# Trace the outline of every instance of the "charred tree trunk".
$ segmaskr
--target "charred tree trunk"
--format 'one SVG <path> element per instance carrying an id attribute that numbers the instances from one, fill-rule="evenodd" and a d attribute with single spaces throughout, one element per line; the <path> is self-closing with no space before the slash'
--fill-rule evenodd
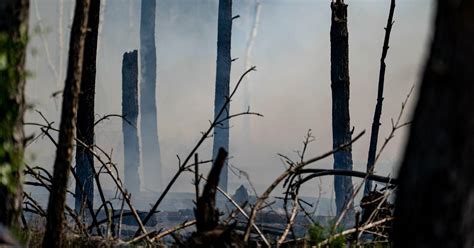
<path id="1" fill-rule="evenodd" d="M 350 142 L 352 134 L 350 128 L 349 100 L 350 92 L 349 67 L 349 57 L 347 18 L 347 5 L 341 0 L 331 3 L 332 19 L 330 36 L 331 42 L 331 78 L 332 100 L 332 117 L 333 139 L 333 148 L 335 149 L 342 145 Z M 334 182 L 337 214 L 340 214 L 345 207 L 353 192 L 352 180 L 350 177 L 334 176 Z M 334 169 L 339 169 L 352 170 L 353 163 L 352 158 L 352 150 L 351 145 L 334 154 Z M 347 219 L 352 219 L 353 212 L 350 210 Z M 347 207 L 352 208 L 352 206 Z"/>
<path id="2" fill-rule="evenodd" d="M 216 208 L 216 198 L 217 188 L 222 168 L 225 166 L 226 160 L 228 154 L 225 150 L 221 148 L 218 153 L 213 166 L 207 178 L 207 182 L 204 187 L 202 196 L 198 198 L 195 209 L 196 225 L 196 232 L 191 235 L 184 246 L 185 247 L 207 248 L 208 247 L 246 247 L 242 241 L 242 237 L 235 232 L 235 224 L 231 225 L 219 225 L 219 212 Z"/>
<path id="3" fill-rule="evenodd" d="M 0 223 L 8 227 L 19 226 L 19 222 L 21 210 L 22 194 L 22 176 L 24 143 L 23 117 L 25 110 L 25 98 L 24 94 L 25 82 L 25 59 L 27 42 L 28 28 L 29 0 L 2 0 L 0 3 L 0 56 L 2 59 L 2 66 L 0 66 L 0 116 L 0 165 Z"/>
<path id="4" fill-rule="evenodd" d="M 390 36 L 393 24 L 393 18 L 395 7 L 395 0 L 391 0 L 389 15 L 385 32 L 384 42 L 382 51 L 382 55 L 380 61 L 380 68 L 378 86 L 377 101 L 374 113 L 369 147 L 367 169 L 367 173 L 373 173 L 375 162 L 376 155 L 379 130 L 380 124 L 381 126 L 380 120 L 382 112 L 383 95 L 384 87 L 386 66 L 385 61 L 388 52 Z M 365 186 L 364 195 L 368 195 L 372 188 L 372 181 L 367 179 Z"/>
<path id="5" fill-rule="evenodd" d="M 123 57 L 122 68 L 122 114 L 126 119 L 122 123 L 124 146 L 124 166 L 125 188 L 133 195 L 137 195 L 140 191 L 139 167 L 140 163 L 140 157 L 139 140 L 137 130 L 137 121 L 139 108 L 138 105 L 138 58 L 137 51 L 135 50 L 131 52 L 125 53 Z"/>
<path id="6" fill-rule="evenodd" d="M 219 0 L 218 21 L 217 55 L 216 74 L 215 100 L 214 105 L 214 115 L 216 117 L 224 106 L 227 98 L 229 97 L 229 87 L 231 67 L 231 41 L 232 19 L 232 0 Z M 229 121 L 228 119 L 230 108 L 228 104 L 224 113 L 217 121 L 220 123 L 215 127 L 213 137 L 213 159 L 217 158 L 220 147 L 229 152 Z M 227 191 L 228 177 L 228 172 L 227 161 L 222 169 L 219 183 L 219 187 L 225 191 Z"/>
<path id="7" fill-rule="evenodd" d="M 205 232 L 210 231 L 217 227 L 219 218 L 219 212 L 216 208 L 216 196 L 217 188 L 220 178 L 221 171 L 225 164 L 226 159 L 228 154 L 225 150 L 221 148 L 218 153 L 218 155 L 215 160 L 212 168 L 208 175 L 207 182 L 203 190 L 202 196 L 198 198 L 196 205 L 197 207 L 195 211 L 197 232 Z"/>
<path id="8" fill-rule="evenodd" d="M 52 183 L 48 205 L 47 221 L 45 235 L 43 241 L 43 247 L 62 247 L 64 212 L 66 201 L 66 194 L 69 168 L 70 170 L 73 148 L 73 142 L 76 125 L 78 103 L 81 83 L 84 49 L 87 26 L 89 7 L 90 3 L 89 0 L 77 0 L 75 8 L 74 18 L 71 31 L 70 44 L 67 72 L 63 94 L 63 98 L 58 145 L 56 153 Z"/>
<path id="9" fill-rule="evenodd" d="M 156 94 L 156 57 L 155 32 L 156 0 L 142 0 L 141 5 L 140 36 L 140 67 L 141 79 L 140 88 L 141 142 L 144 182 L 145 187 L 154 191 L 161 191 L 162 174 L 161 173 L 161 158 L 158 134 L 157 119 Z"/>
<path id="10" fill-rule="evenodd" d="M 473 102 L 474 88 L 473 60 L 474 56 L 474 0 L 438 0 L 434 36 L 429 57 L 425 69 L 409 138 L 399 176 L 400 185 L 397 195 L 395 215 L 395 247 L 474 247 L 474 186 L 473 182 L 474 168 L 474 106 Z"/>
<path id="11" fill-rule="evenodd" d="M 84 52 L 81 89 L 78 108 L 76 136 L 92 149 L 94 142 L 94 118 L 96 71 L 97 43 L 100 14 L 100 0 L 95 0 L 91 2 L 88 18 L 88 24 L 87 33 L 84 45 Z M 89 150 L 83 146 L 77 146 L 75 155 L 76 161 L 76 173 L 80 181 L 76 181 L 76 189 L 75 210 L 79 213 L 86 199 L 93 204 L 94 194 L 94 174 L 93 170 L 94 162 L 93 156 Z"/>

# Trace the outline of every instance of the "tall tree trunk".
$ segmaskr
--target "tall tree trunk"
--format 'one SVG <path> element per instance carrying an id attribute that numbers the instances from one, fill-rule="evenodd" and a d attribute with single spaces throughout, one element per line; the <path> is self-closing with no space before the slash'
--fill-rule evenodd
<path id="1" fill-rule="evenodd" d="M 126 120 L 122 122 L 123 137 L 124 145 L 124 168 L 125 186 L 128 192 L 132 193 L 132 196 L 137 195 L 140 191 L 140 183 L 139 174 L 140 156 L 139 141 L 137 131 L 137 121 L 139 108 L 138 105 L 138 59 L 137 50 L 123 54 L 122 71 L 122 114 Z"/>
<path id="2" fill-rule="evenodd" d="M 332 17 L 330 37 L 331 41 L 331 78 L 332 100 L 332 117 L 333 139 L 333 149 L 350 142 L 352 134 L 350 128 L 349 100 L 350 92 L 349 67 L 349 56 L 347 20 L 347 5 L 341 0 L 331 3 Z M 337 214 L 341 213 L 345 207 L 353 192 L 352 180 L 351 177 L 335 176 L 334 181 Z M 351 145 L 334 154 L 334 169 L 339 169 L 352 170 L 353 163 L 352 158 L 352 150 Z M 346 219 L 352 219 L 353 211 L 349 211 Z M 352 208 L 352 206 L 347 207 Z"/>
<path id="3" fill-rule="evenodd" d="M 474 170 L 474 106 L 473 102 L 474 88 L 473 60 L 474 56 L 474 0 L 438 0 L 434 37 L 421 85 L 419 97 L 403 162 L 399 174 L 400 186 L 397 193 L 395 216 L 395 247 L 474 247 L 474 186 L 473 182 Z"/>
<path id="4" fill-rule="evenodd" d="M 63 99 L 60 126 L 58 145 L 56 153 L 52 183 L 48 205 L 48 209 L 46 229 L 45 235 L 43 241 L 43 247 L 62 247 L 64 212 L 66 201 L 66 194 L 69 168 L 70 170 L 73 148 L 73 142 L 76 125 L 78 103 L 81 83 L 85 39 L 86 35 L 89 7 L 90 3 L 89 0 L 77 0 L 75 8 L 74 18 L 71 31 L 67 72 L 63 94 Z"/>
<path id="5" fill-rule="evenodd" d="M 144 173 L 144 185 L 148 190 L 161 191 L 162 176 L 161 167 L 161 158 L 158 134 L 157 119 L 156 94 L 156 57 L 155 32 L 156 0 L 142 0 L 141 5 L 140 36 L 140 67 L 141 77 L 140 92 L 141 138 L 142 157 Z"/>
<path id="6" fill-rule="evenodd" d="M 22 177 L 24 142 L 23 117 L 25 110 L 25 98 L 24 94 L 25 82 L 25 57 L 27 44 L 29 4 L 29 0 L 2 0 L 0 3 L 0 58 L 1 62 L 0 69 L 0 116 L 0 160 L 0 224 L 10 227 L 15 226 L 19 226 L 19 219 L 21 211 L 22 191 Z"/>
<path id="7" fill-rule="evenodd" d="M 254 45 L 258 32 L 258 26 L 259 26 L 262 4 L 259 0 L 255 0 L 254 16 L 252 25 L 247 42 L 245 56 L 245 70 L 249 70 L 251 66 L 251 58 Z M 244 105 L 243 103 L 244 110 L 250 108 L 251 92 L 250 75 L 247 75 L 247 83 L 242 85 L 244 93 Z M 251 126 L 250 124 L 251 116 L 243 116 L 243 129 L 245 137 L 248 143 L 250 141 L 251 134 Z"/>
<path id="8" fill-rule="evenodd" d="M 380 68 L 378 86 L 377 101 L 374 113 L 370 141 L 368 156 L 367 169 L 367 173 L 373 174 L 375 162 L 376 155 L 379 130 L 380 124 L 381 126 L 380 120 L 382 112 L 383 96 L 385 77 L 386 66 L 385 61 L 388 52 L 390 36 L 393 24 L 393 18 L 395 7 L 395 0 L 391 0 L 389 15 L 386 26 L 385 31 L 384 44 L 383 42 L 382 55 L 380 61 Z M 372 188 L 372 181 L 367 179 L 365 186 L 364 195 L 368 195 L 368 194 Z"/>
<path id="9" fill-rule="evenodd" d="M 81 89 L 79 96 L 79 101 L 77 117 L 77 125 L 76 136 L 86 144 L 92 148 L 94 143 L 94 117 L 96 73 L 97 44 L 100 10 L 100 0 L 95 0 L 91 2 L 88 17 L 88 26 L 84 46 L 84 52 Z M 80 181 L 76 182 L 76 189 L 75 210 L 79 213 L 85 199 L 89 200 L 93 205 L 94 193 L 94 174 L 93 170 L 94 162 L 93 155 L 88 149 L 83 146 L 77 146 L 75 155 L 76 161 L 76 173 Z"/>
<path id="10" fill-rule="evenodd" d="M 229 87 L 231 67 L 231 41 L 232 19 L 232 0 L 219 0 L 218 19 L 217 55 L 215 92 L 214 111 L 214 116 L 216 117 L 224 106 L 227 98 L 229 97 Z M 216 120 L 221 123 L 214 129 L 213 140 L 213 159 L 217 158 L 220 147 L 229 152 L 229 121 L 228 119 L 230 108 L 227 104 L 226 110 L 219 120 Z M 219 187 L 225 191 L 227 191 L 228 179 L 228 167 L 226 162 L 221 172 L 219 183 Z"/>

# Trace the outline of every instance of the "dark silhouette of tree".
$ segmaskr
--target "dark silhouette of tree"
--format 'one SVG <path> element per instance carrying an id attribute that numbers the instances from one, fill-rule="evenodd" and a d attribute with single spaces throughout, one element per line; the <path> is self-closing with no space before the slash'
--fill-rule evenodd
<path id="1" fill-rule="evenodd" d="M 368 156 L 367 169 L 367 173 L 372 173 L 374 169 L 375 161 L 376 157 L 379 128 L 381 124 L 380 120 L 382 112 L 383 96 L 385 79 L 385 75 L 386 67 L 385 60 L 387 56 L 389 45 L 390 36 L 393 24 L 393 18 L 395 7 L 395 0 L 391 0 L 389 15 L 386 26 L 385 31 L 384 44 L 383 42 L 382 55 L 380 61 L 380 68 L 378 86 L 377 101 L 374 113 L 370 141 Z M 367 179 L 365 186 L 364 195 L 368 195 L 368 194 L 372 188 L 372 181 Z"/>
<path id="2" fill-rule="evenodd" d="M 352 134 L 350 127 L 349 100 L 350 92 L 349 65 L 349 56 L 347 20 L 347 6 L 343 0 L 337 0 L 331 3 L 331 8 L 332 12 L 330 37 L 331 41 L 331 78 L 332 100 L 332 117 L 333 139 L 333 148 L 335 149 L 342 145 L 350 142 Z M 337 213 L 340 214 L 345 207 L 353 192 L 352 177 L 334 176 L 334 183 Z M 352 158 L 352 147 L 348 146 L 334 154 L 334 169 L 339 169 L 352 170 L 353 163 Z M 345 218 L 352 219 L 353 211 L 349 211 Z M 352 206 L 347 207 L 352 208 Z"/>
<path id="3" fill-rule="evenodd" d="M 68 176 L 71 167 L 71 163 L 73 148 L 73 142 L 77 116 L 77 112 L 81 82 L 85 40 L 90 2 L 89 0 L 77 0 L 76 3 L 70 39 L 68 64 L 64 90 L 60 124 L 59 136 L 54 165 L 54 169 L 48 207 L 46 230 L 43 240 L 43 247 L 62 247 L 63 233 L 64 212 L 66 201 L 66 195 Z"/>
<path id="4" fill-rule="evenodd" d="M 19 225 L 19 219 L 21 210 L 22 192 L 22 176 L 24 145 L 25 140 L 23 126 L 23 117 L 25 110 L 25 97 L 24 93 L 25 85 L 25 58 L 27 42 L 28 26 L 29 0 L 2 0 L 0 3 L 0 58 L 1 62 L 0 69 L 0 181 L 0 224 L 10 227 Z"/>
<path id="5" fill-rule="evenodd" d="M 474 171 L 474 106 L 473 102 L 474 88 L 473 62 L 474 54 L 474 0 L 438 0 L 437 7 L 434 35 L 428 60 L 424 72 L 409 138 L 399 176 L 400 184 L 397 195 L 395 214 L 395 230 L 394 241 L 395 247 L 474 247 L 474 185 L 473 181 Z"/>
<path id="6" fill-rule="evenodd" d="M 155 33 L 156 0 L 142 0 L 141 5 L 140 36 L 140 71 L 141 75 L 140 92 L 141 144 L 144 175 L 144 184 L 146 188 L 156 191 L 161 191 L 161 185 L 162 181 L 161 174 L 161 161 L 160 148 L 158 134 L 157 119 L 156 96 L 156 56 Z"/>
<path id="7" fill-rule="evenodd" d="M 127 119 L 122 122 L 122 124 L 124 147 L 124 170 L 125 188 L 133 195 L 140 193 L 140 183 L 139 174 L 140 156 L 139 141 L 137 131 L 137 121 L 139 108 L 138 105 L 138 54 L 136 50 L 123 54 L 122 71 L 122 115 Z"/>
<path id="8" fill-rule="evenodd" d="M 94 142 L 94 118 L 96 71 L 97 43 L 100 14 L 100 0 L 95 0 L 91 2 L 89 12 L 87 33 L 84 45 L 84 52 L 81 89 L 79 96 L 79 101 L 77 119 L 77 125 L 76 136 L 92 149 Z M 83 146 L 77 146 L 75 155 L 76 161 L 76 173 L 80 182 L 76 181 L 76 185 L 75 194 L 76 192 L 75 208 L 78 213 L 86 199 L 93 203 L 94 193 L 94 174 L 93 170 L 94 162 L 93 156 L 87 148 Z"/>
<path id="9" fill-rule="evenodd" d="M 224 106 L 229 95 L 229 88 L 231 65 L 231 41 L 232 19 L 232 0 L 219 0 L 218 17 L 217 57 L 214 110 L 214 116 L 216 117 Z M 229 152 L 229 115 L 230 107 L 228 104 L 225 111 L 218 120 L 219 124 L 215 127 L 213 135 L 213 158 L 217 158 L 220 147 Z M 219 187 L 225 191 L 227 191 L 228 178 L 228 167 L 226 162 L 221 172 L 219 184 Z"/>

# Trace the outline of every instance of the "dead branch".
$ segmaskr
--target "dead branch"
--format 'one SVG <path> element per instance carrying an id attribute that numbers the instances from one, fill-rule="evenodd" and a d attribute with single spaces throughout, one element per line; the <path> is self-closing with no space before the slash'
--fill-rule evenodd
<path id="1" fill-rule="evenodd" d="M 186 221 L 178 225 L 164 231 L 159 230 L 157 231 L 150 232 L 146 234 L 143 234 L 131 240 L 126 242 L 125 244 L 132 244 L 144 239 L 145 237 L 149 237 L 151 242 L 154 242 L 159 240 L 170 234 L 196 224 L 196 220 L 192 220 L 190 221 Z"/>
<path id="2" fill-rule="evenodd" d="M 396 121 L 395 123 L 392 118 L 391 121 L 392 125 L 392 129 L 389 135 L 385 140 L 379 151 L 376 156 L 374 164 L 377 162 L 381 154 L 391 139 L 395 138 L 394 137 L 395 132 L 401 128 L 411 124 L 410 120 L 409 122 L 400 123 L 402 115 L 403 115 L 406 105 L 414 89 L 415 85 L 414 84 L 411 88 L 404 101 L 402 102 L 400 111 Z"/>
<path id="3" fill-rule="evenodd" d="M 354 233 L 358 231 L 363 231 L 380 225 L 393 220 L 393 217 L 389 217 L 375 222 L 370 223 L 364 226 L 356 228 L 352 228 L 344 231 L 340 233 L 333 235 L 327 239 L 317 244 L 315 247 L 323 247 L 328 244 L 333 240 L 339 237 Z"/>
<path id="4" fill-rule="evenodd" d="M 385 183 L 393 185 L 397 185 L 398 181 L 396 178 L 386 177 L 376 175 L 365 172 L 355 171 L 351 170 L 333 169 L 303 169 L 295 173 L 297 175 L 307 174 L 312 173 L 312 174 L 308 176 L 303 178 L 295 183 L 289 186 L 293 187 L 294 186 L 298 186 L 305 183 L 311 179 L 323 176 L 331 175 L 346 176 L 364 178 L 382 183 Z"/>
<path id="5" fill-rule="evenodd" d="M 382 53 L 380 61 L 380 68 L 378 86 L 377 101 L 374 113 L 370 141 L 368 156 L 367 169 L 367 173 L 372 173 L 374 169 L 379 130 L 380 124 L 381 126 L 380 120 L 382 112 L 383 96 L 385 79 L 385 75 L 386 67 L 385 60 L 387 56 L 389 45 L 390 36 L 393 24 L 393 18 L 395 7 L 395 0 L 391 0 L 390 10 L 385 30 L 385 34 L 383 46 Z M 365 185 L 364 195 L 367 195 L 370 191 L 372 187 L 372 183 L 369 179 Z"/>
<path id="6" fill-rule="evenodd" d="M 377 214 L 383 205 L 386 203 L 387 199 L 391 192 L 390 190 L 387 190 L 384 194 L 382 198 L 383 199 L 380 199 L 378 204 L 375 210 L 371 213 L 369 217 L 364 224 L 366 225 L 372 222 L 377 215 Z M 357 240 L 359 240 L 363 233 L 363 231 L 361 232 L 359 232 L 357 236 Z"/>
<path id="7" fill-rule="evenodd" d="M 194 158 L 195 163 L 194 178 L 195 191 L 196 197 L 196 203 L 199 198 L 199 185 L 200 181 L 199 172 L 199 162 L 198 155 L 199 154 L 195 153 Z"/>
<path id="8" fill-rule="evenodd" d="M 160 196 L 157 200 L 144 219 L 143 222 L 146 226 L 146 224 L 152 216 L 162 201 L 176 181 L 183 172 L 189 169 L 188 163 L 201 145 L 207 139 L 209 135 L 216 126 L 220 118 L 226 109 L 235 94 L 241 83 L 247 74 L 251 72 L 256 70 L 255 65 L 242 74 L 232 92 L 219 112 L 215 117 L 213 122 L 211 122 L 210 127 L 204 132 L 203 132 L 201 137 L 194 147 L 183 162 Z M 134 236 L 136 237 L 140 234 L 140 230 L 137 230 Z"/>
<path id="9" fill-rule="evenodd" d="M 305 166 L 330 156 L 334 153 L 346 148 L 359 139 L 363 135 L 366 133 L 363 131 L 349 142 L 340 146 L 339 147 L 321 155 L 308 160 L 303 162 L 298 163 L 297 165 L 289 168 L 278 177 L 257 200 L 256 203 L 252 209 L 246 229 L 244 236 L 244 242 L 248 242 L 250 234 L 251 228 L 253 225 L 256 217 L 256 213 L 259 208 L 263 202 L 267 199 L 276 186 L 282 182 L 286 178 L 293 173 L 301 169 Z"/>
<path id="10" fill-rule="evenodd" d="M 141 231 L 146 233 L 146 230 L 142 221 L 132 203 L 128 194 L 124 188 L 123 188 L 121 180 L 113 174 L 112 170 L 108 167 L 110 166 L 114 167 L 115 166 L 111 161 L 110 163 L 111 157 L 107 156 L 109 162 L 104 161 L 100 155 L 96 151 L 92 149 L 79 139 L 75 138 L 76 143 L 84 147 L 91 152 L 92 155 L 98 160 L 100 164 L 102 164 L 106 171 L 112 179 L 117 188 L 123 196 L 129 208 L 132 213 L 132 215 L 138 224 Z M 25 123 L 25 125 L 29 125 L 38 126 L 46 128 L 48 127 L 42 124 L 36 123 Z M 58 129 L 49 126 L 49 131 L 50 130 L 58 132 Z M 95 145 L 94 148 L 98 148 Z M 117 170 L 116 166 L 114 170 Z"/>
<path id="11" fill-rule="evenodd" d="M 108 114 L 103 116 L 96 121 L 95 121 L 93 126 L 95 127 L 97 125 L 101 122 L 105 120 L 109 120 L 111 117 L 115 117 L 120 118 L 131 126 L 135 128 L 136 128 L 125 116 L 117 114 Z"/>
<path id="12" fill-rule="evenodd" d="M 208 179 L 204 187 L 202 195 L 197 200 L 195 213 L 197 222 L 196 224 L 198 233 L 203 232 L 209 231 L 215 229 L 218 224 L 219 215 L 215 205 L 216 188 L 218 184 L 219 180 L 220 173 L 225 163 L 228 153 L 222 148 L 218 151 L 218 155 L 214 164 L 209 173 Z"/>
<path id="13" fill-rule="evenodd" d="M 291 228 L 294 224 L 295 219 L 298 211 L 298 198 L 296 195 L 295 198 L 293 200 L 293 207 L 291 213 L 291 215 L 289 219 L 285 229 L 283 233 L 277 242 L 277 246 L 280 246 L 285 240 Z"/>

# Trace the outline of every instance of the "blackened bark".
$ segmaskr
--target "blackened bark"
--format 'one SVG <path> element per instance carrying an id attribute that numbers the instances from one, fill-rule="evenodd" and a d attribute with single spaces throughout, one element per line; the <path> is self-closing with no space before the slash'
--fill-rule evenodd
<path id="1" fill-rule="evenodd" d="M 25 97 L 24 93 L 25 83 L 25 59 L 27 42 L 28 26 L 29 0 L 2 0 L 0 3 L 0 54 L 3 63 L 0 67 L 0 169 L 0 223 L 8 227 L 19 226 L 21 209 L 22 195 L 22 173 L 23 163 L 24 141 L 23 118 L 25 110 Z"/>
<path id="2" fill-rule="evenodd" d="M 144 172 L 144 184 L 146 188 L 155 191 L 161 191 L 161 186 L 162 180 L 160 147 L 159 143 L 157 121 L 156 94 L 156 57 L 155 32 L 156 0 L 142 0 L 141 5 L 140 38 L 140 70 L 141 74 L 140 93 L 140 110 L 141 120 L 140 124 L 141 128 L 141 137 L 142 161 Z"/>
<path id="3" fill-rule="evenodd" d="M 62 247 L 63 233 L 64 212 L 66 201 L 66 195 L 68 176 L 71 163 L 73 148 L 73 141 L 76 127 L 77 111 L 81 82 L 85 39 L 87 26 L 89 8 L 90 4 L 89 0 L 77 0 L 76 3 L 74 17 L 71 31 L 70 44 L 67 72 L 63 94 L 63 98 L 58 145 L 56 153 L 52 183 L 48 205 L 47 221 L 45 235 L 43 241 L 43 247 Z"/>
<path id="4" fill-rule="evenodd" d="M 338 1 L 331 3 L 332 17 L 330 37 L 331 41 L 331 78 L 332 100 L 332 117 L 333 139 L 333 148 L 335 149 L 342 145 L 350 142 L 352 134 L 350 128 L 349 99 L 350 92 L 349 69 L 349 54 L 347 20 L 347 5 L 342 1 Z M 352 179 L 349 177 L 335 176 L 334 181 L 336 204 L 337 214 L 341 213 L 345 207 L 353 192 Z M 351 145 L 334 154 L 334 169 L 339 169 L 352 170 L 353 161 L 352 160 L 352 150 Z M 352 219 L 353 212 L 349 211 L 347 218 Z"/>
<path id="5" fill-rule="evenodd" d="M 94 142 L 94 118 L 96 71 L 97 43 L 100 14 L 100 0 L 95 0 L 90 3 L 87 33 L 84 45 L 84 54 L 82 76 L 81 91 L 79 97 L 79 101 L 77 119 L 77 125 L 76 136 L 92 149 Z M 76 189 L 75 210 L 79 213 L 86 199 L 93 204 L 94 194 L 94 174 L 93 170 L 94 162 L 93 156 L 89 150 L 83 146 L 77 146 L 75 155 L 76 161 L 76 173 L 80 181 L 76 181 Z"/>
<path id="6" fill-rule="evenodd" d="M 122 122 L 123 137 L 124 145 L 124 172 L 125 186 L 129 193 L 136 196 L 140 191 L 140 186 L 139 171 L 140 159 L 139 140 L 137 130 L 137 121 L 139 108 L 138 105 L 138 59 L 137 50 L 123 54 L 122 71 L 122 114 L 126 120 Z"/>
<path id="7" fill-rule="evenodd" d="M 231 67 L 231 41 L 232 19 L 232 0 L 219 0 L 218 19 L 217 55 L 216 72 L 216 85 L 215 90 L 214 113 L 215 119 L 224 106 L 229 95 L 229 87 Z M 214 129 L 213 140 L 213 159 L 217 158 L 220 147 L 229 152 L 229 121 L 228 119 L 230 108 L 228 104 L 225 111 L 217 121 L 221 124 Z M 228 168 L 227 161 L 222 169 L 219 184 L 220 188 L 227 192 L 228 176 Z"/>
<path id="8" fill-rule="evenodd" d="M 218 225 L 219 216 L 219 212 L 216 208 L 216 196 L 217 188 L 220 178 L 221 171 L 226 163 L 226 159 L 228 154 L 222 147 L 219 151 L 212 168 L 208 175 L 207 182 L 203 190 L 202 196 L 198 198 L 196 205 L 197 207 L 195 211 L 196 219 L 196 226 L 198 232 L 204 232 L 212 230 Z"/>
<path id="9" fill-rule="evenodd" d="M 474 88 L 473 60 L 474 56 L 474 0 L 438 0 L 434 37 L 422 80 L 419 97 L 409 138 L 399 176 L 400 185 L 397 195 L 395 215 L 395 232 L 394 239 L 395 247 L 474 247 L 474 186 L 473 182 L 474 168 L 474 106 L 473 102 Z"/>
<path id="10" fill-rule="evenodd" d="M 373 173 L 374 169 L 377 147 L 379 128 L 381 124 L 380 120 L 382 112 L 383 96 L 385 77 L 386 66 L 385 61 L 388 52 L 390 36 L 393 24 L 393 18 L 395 7 L 395 0 L 391 0 L 389 15 L 386 27 L 381 59 L 380 60 L 380 68 L 378 86 L 377 101 L 374 113 L 371 134 L 368 156 L 367 173 Z M 368 195 L 368 194 L 372 188 L 372 181 L 367 179 L 365 186 L 364 195 Z"/>

